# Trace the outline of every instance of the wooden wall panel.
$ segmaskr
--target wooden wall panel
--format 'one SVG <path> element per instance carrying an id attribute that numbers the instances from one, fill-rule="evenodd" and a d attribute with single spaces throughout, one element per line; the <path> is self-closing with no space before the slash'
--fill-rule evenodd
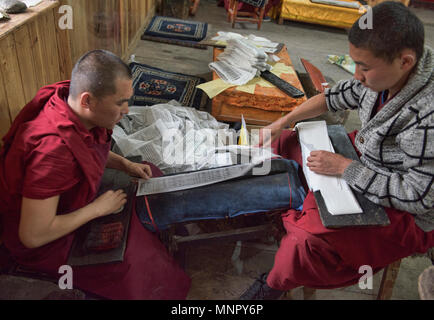
<path id="1" fill-rule="evenodd" d="M 32 56 L 32 60 L 35 67 L 36 83 L 37 87 L 39 88 L 49 83 L 48 74 L 45 63 L 44 55 L 45 55 L 44 49 L 42 41 L 43 35 L 42 37 L 41 31 L 39 27 L 39 23 L 35 20 L 28 24 L 30 40 L 31 42 Z"/>
<path id="2" fill-rule="evenodd" d="M 17 57 L 20 68 L 20 72 L 21 76 L 24 94 L 25 101 L 27 102 L 31 101 L 39 89 L 36 74 L 35 66 L 32 60 L 33 53 L 32 52 L 32 45 L 30 39 L 29 30 L 28 25 L 23 25 L 14 32 L 15 42 L 17 50 Z"/>
<path id="3" fill-rule="evenodd" d="M 3 72 L 0 72 L 0 138 L 2 138 L 8 131 L 10 127 L 11 123 L 11 119 L 9 111 L 7 98 L 3 79 Z M 3 143 L 2 139 L 0 139 L 0 148 Z"/>
<path id="4" fill-rule="evenodd" d="M 58 24 L 54 20 L 53 12 L 51 10 L 42 15 L 36 22 L 39 29 L 39 34 L 44 36 L 39 37 L 41 41 L 43 52 L 43 64 L 45 65 L 47 72 L 47 81 L 44 85 L 53 83 L 57 82 L 61 79 L 60 75 L 59 66 L 59 61 L 57 49 L 57 42 L 55 28 Z"/>
<path id="5" fill-rule="evenodd" d="M 128 8 L 129 4 L 129 0 L 120 0 L 120 7 L 119 14 L 120 18 L 121 34 L 121 49 L 123 53 L 127 51 L 128 50 L 129 42 L 128 38 L 129 32 L 127 27 L 129 23 L 129 13 Z"/>
<path id="6" fill-rule="evenodd" d="M 72 6 L 74 14 L 74 28 L 69 33 L 72 62 L 77 61 L 79 57 L 89 50 L 98 49 L 105 49 L 111 51 L 124 58 L 128 50 L 144 29 L 144 24 L 155 14 L 155 7 L 157 0 L 94 0 L 90 1 L 84 0 L 62 0 L 60 4 L 66 4 Z"/>
<path id="7" fill-rule="evenodd" d="M 24 95 L 23 85 L 21 79 L 20 68 L 18 60 L 15 42 L 13 33 L 0 40 L 0 71 L 2 75 L 10 114 L 11 118 L 14 119 L 26 102 Z"/>
<path id="8" fill-rule="evenodd" d="M 155 13 L 155 7 L 158 0 L 70 0 L 50 1 L 46 0 L 40 5 L 29 10 L 25 13 L 12 16 L 12 21 L 0 24 L 0 139 L 7 132 L 12 121 L 23 107 L 30 101 L 41 87 L 47 85 L 70 78 L 73 65 L 85 52 L 95 49 L 105 49 L 113 52 L 127 61 L 146 24 Z M 70 5 L 73 10 L 73 30 L 61 30 L 57 24 L 62 14 L 58 12 L 60 5 Z"/>
<path id="9" fill-rule="evenodd" d="M 71 49 L 69 33 L 67 30 L 62 30 L 57 25 L 55 29 L 56 33 L 57 47 L 59 62 L 59 68 L 60 80 L 66 80 L 70 79 L 73 65 L 71 54 Z M 59 16 L 54 9 L 53 14 L 56 22 L 57 20 L 58 22 Z"/>

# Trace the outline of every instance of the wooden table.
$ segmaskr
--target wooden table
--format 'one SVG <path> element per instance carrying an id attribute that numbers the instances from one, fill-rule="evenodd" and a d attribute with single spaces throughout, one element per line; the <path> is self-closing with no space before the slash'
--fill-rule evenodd
<path id="1" fill-rule="evenodd" d="M 240 122 L 242 114 L 247 124 L 263 126 L 270 124 L 295 108 L 302 103 L 307 100 L 306 96 L 296 99 L 289 96 L 276 87 L 268 88 L 257 85 L 254 94 L 239 91 L 234 87 L 228 89 L 213 98 L 212 103 L 212 114 L 218 121 L 235 122 Z M 304 92 L 304 90 L 298 77 L 294 69 L 294 73 L 282 74 L 281 78 L 287 81 L 291 84 Z M 281 59 L 280 62 L 293 68 L 292 62 L 288 54 L 286 46 L 284 46 L 282 50 L 276 55 Z M 224 49 L 214 48 L 214 54 L 213 59 L 215 62 L 217 57 Z M 213 72 L 213 80 L 218 79 L 217 73 Z"/>

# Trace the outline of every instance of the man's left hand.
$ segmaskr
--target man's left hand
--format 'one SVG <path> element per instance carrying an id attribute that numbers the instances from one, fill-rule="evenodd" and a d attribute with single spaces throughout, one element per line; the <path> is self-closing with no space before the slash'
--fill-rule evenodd
<path id="1" fill-rule="evenodd" d="M 352 161 L 351 159 L 346 158 L 339 154 L 333 153 L 326 151 L 312 151 L 310 155 L 307 159 L 307 165 L 309 169 L 316 173 L 320 174 L 329 175 L 334 175 L 341 176 Z"/>
<path id="2" fill-rule="evenodd" d="M 147 180 L 151 178 L 152 178 L 152 172 L 150 166 L 145 164 L 128 161 L 126 164 L 126 168 L 125 172 L 129 174 L 130 176 L 135 177 L 141 178 Z"/>

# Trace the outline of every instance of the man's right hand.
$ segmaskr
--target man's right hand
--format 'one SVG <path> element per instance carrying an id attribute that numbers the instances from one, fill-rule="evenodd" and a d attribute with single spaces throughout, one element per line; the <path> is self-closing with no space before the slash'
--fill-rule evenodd
<path id="1" fill-rule="evenodd" d="M 259 147 L 263 147 L 266 148 L 271 147 L 272 142 L 279 138 L 284 128 L 284 122 L 282 118 L 277 120 L 271 124 L 261 129 L 259 133 Z"/>
<path id="2" fill-rule="evenodd" d="M 94 211 L 98 217 L 105 216 L 113 213 L 119 210 L 127 201 L 127 197 L 126 193 L 122 190 L 118 190 L 116 191 L 110 190 L 100 196 L 92 202 L 89 206 L 92 206 Z"/>

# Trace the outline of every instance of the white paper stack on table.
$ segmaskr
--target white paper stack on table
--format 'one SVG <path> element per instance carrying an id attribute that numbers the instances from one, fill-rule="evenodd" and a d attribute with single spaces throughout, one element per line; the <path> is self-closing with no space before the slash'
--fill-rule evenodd
<path id="1" fill-rule="evenodd" d="M 222 80 L 231 84 L 238 85 L 244 85 L 256 76 L 260 74 L 260 71 L 271 70 L 271 65 L 267 64 L 268 56 L 262 48 L 259 48 L 247 39 L 239 38 L 227 40 L 227 46 L 224 52 L 217 57 L 218 61 L 213 62 L 209 64 L 210 68 L 215 71 Z"/>
<path id="2" fill-rule="evenodd" d="M 328 176 L 315 173 L 306 166 L 307 159 L 312 151 L 322 150 L 334 153 L 334 149 L 328 135 L 326 121 L 313 121 L 311 122 L 303 122 L 296 125 L 302 152 L 303 169 L 309 188 L 313 191 L 320 191 L 326 205 L 327 209 L 332 215 L 353 214 L 364 213 L 360 206 L 348 184 L 342 178 L 335 176 Z"/>
<path id="3" fill-rule="evenodd" d="M 241 39 L 248 40 L 253 44 L 258 47 L 262 48 L 266 53 L 276 53 L 278 49 L 279 45 L 279 43 L 275 42 L 263 37 L 258 37 L 253 34 L 247 35 L 249 36 L 244 36 L 238 33 L 228 32 L 219 31 L 217 36 L 212 38 L 211 40 L 215 41 L 226 42 L 231 39 Z"/>

